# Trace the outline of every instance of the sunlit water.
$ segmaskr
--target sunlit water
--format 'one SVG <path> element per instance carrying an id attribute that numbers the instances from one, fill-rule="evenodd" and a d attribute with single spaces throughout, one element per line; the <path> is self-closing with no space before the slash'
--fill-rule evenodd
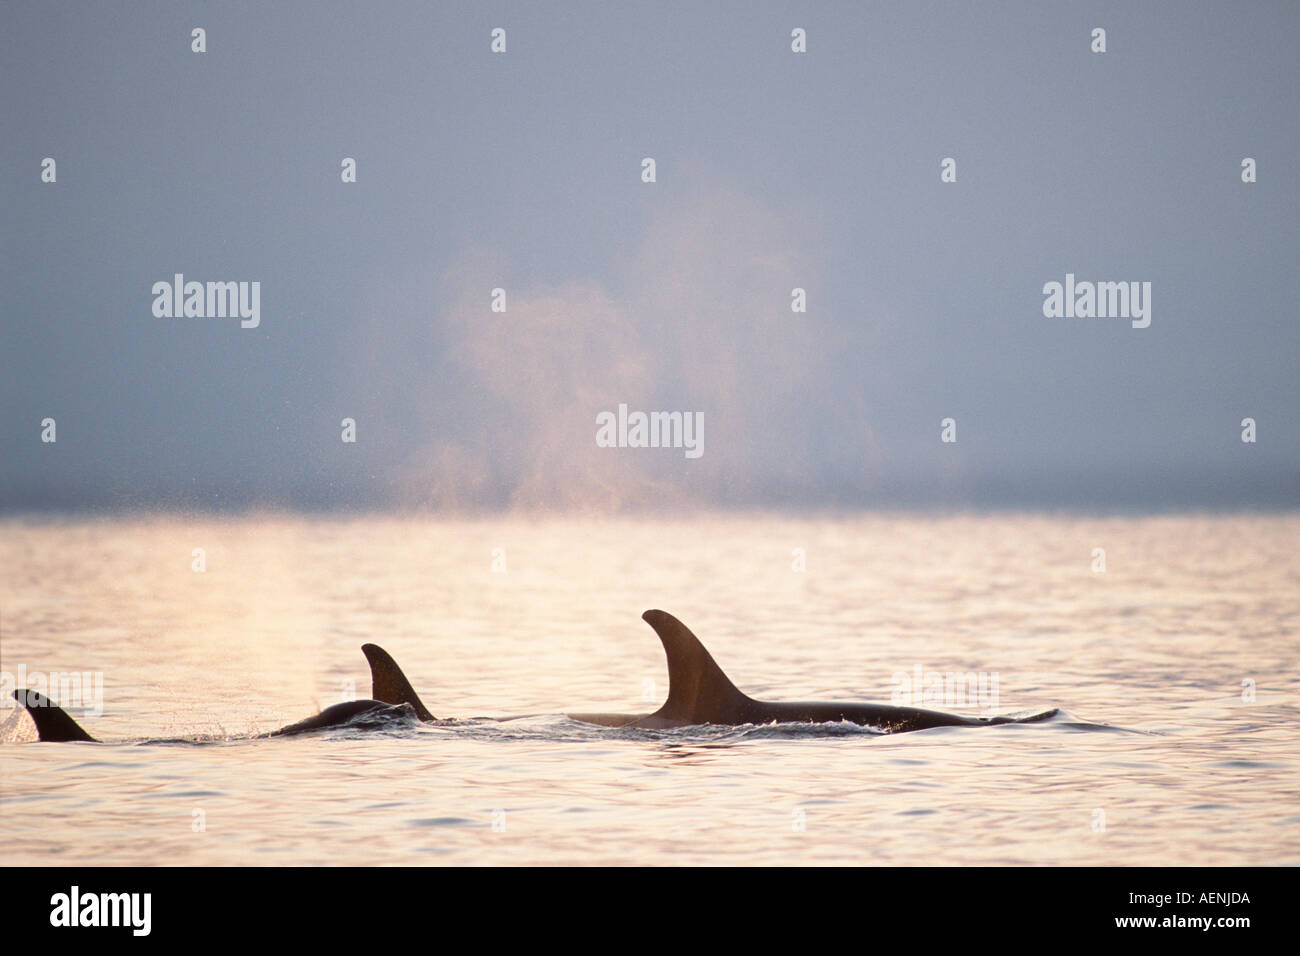
<path id="1" fill-rule="evenodd" d="M 1300 613 L 1300 516 L 1090 519 L 1044 516 L 799 518 L 760 516 L 662 520 L 299 518 L 0 521 L 0 666 L 3 670 L 103 672 L 103 715 L 79 717 L 102 744 L 40 744 L 25 713 L 0 710 L 0 864 L 572 864 L 1233 864 L 1300 863 L 1297 624 Z M 941 729 L 886 736 L 852 726 L 614 730 L 572 722 L 564 711 L 651 712 L 667 693 L 663 650 L 640 612 L 658 606 L 689 624 L 740 689 L 764 699 L 890 701 L 899 671 L 996 672 L 1000 713 L 1062 708 L 1066 715 L 1043 724 Z M 388 648 L 434 713 L 467 720 L 441 727 L 398 722 L 380 730 L 342 729 L 297 738 L 250 739 L 347 697 L 370 695 L 362 642 Z M 201 547 L 207 571 L 191 569 Z"/>

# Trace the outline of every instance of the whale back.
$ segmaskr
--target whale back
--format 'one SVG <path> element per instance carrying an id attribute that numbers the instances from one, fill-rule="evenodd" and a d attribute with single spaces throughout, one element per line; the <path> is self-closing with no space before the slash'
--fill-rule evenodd
<path id="1" fill-rule="evenodd" d="M 374 700 L 392 705 L 411 704 L 417 717 L 424 722 L 432 722 L 437 720 L 421 701 L 404 674 L 393 658 L 382 648 L 374 644 L 364 644 L 362 649 L 370 665 L 372 678 L 372 696 Z"/>
<path id="2" fill-rule="evenodd" d="M 371 719 L 371 726 L 375 726 L 377 721 L 390 717 L 401 716 L 411 716 L 413 708 L 408 704 L 394 705 L 371 699 L 364 699 L 338 703 L 326 708 L 317 714 L 262 736 L 267 737 L 291 736 L 319 730 L 332 729 L 348 726 L 361 726 L 357 720 L 363 716 Z"/>
<path id="3" fill-rule="evenodd" d="M 748 722 L 758 704 L 734 686 L 696 636 L 681 621 L 661 610 L 648 610 L 642 617 L 657 632 L 666 652 L 669 675 L 669 698 L 658 711 L 637 722 L 638 726 L 657 727 L 712 723 L 733 724 Z"/>

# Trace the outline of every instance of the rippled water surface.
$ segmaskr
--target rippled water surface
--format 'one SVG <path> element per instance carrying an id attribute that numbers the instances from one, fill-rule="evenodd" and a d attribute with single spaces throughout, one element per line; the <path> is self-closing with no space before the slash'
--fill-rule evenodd
<path id="1" fill-rule="evenodd" d="M 1300 864 L 1300 721 L 1297 628 L 1300 611 L 1300 516 L 1088 518 L 1042 516 L 794 518 L 761 515 L 662 520 L 312 518 L 294 517 L 8 520 L 0 523 L 0 667 L 6 673 L 101 672 L 103 714 L 77 716 L 103 744 L 39 744 L 24 712 L 0 710 L 0 863 L 160 864 L 590 863 L 851 864 Z M 939 729 L 888 736 L 850 725 L 618 730 L 575 723 L 565 711 L 651 712 L 668 690 L 662 648 L 640 613 L 658 606 L 688 623 L 739 688 L 762 699 L 891 701 L 900 673 L 971 672 L 997 676 L 998 712 L 1066 711 L 1043 724 Z M 466 719 L 449 727 L 398 723 L 291 738 L 247 739 L 369 690 L 363 642 L 390 650 L 434 714 Z"/>

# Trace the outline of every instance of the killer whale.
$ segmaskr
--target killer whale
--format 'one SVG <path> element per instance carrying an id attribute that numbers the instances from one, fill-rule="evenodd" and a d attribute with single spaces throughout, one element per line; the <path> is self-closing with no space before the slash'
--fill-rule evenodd
<path id="1" fill-rule="evenodd" d="M 413 709 L 405 705 L 388 705 L 379 701 L 366 699 L 343 702 L 326 708 L 317 714 L 274 731 L 254 736 L 260 738 L 286 736 L 343 726 L 355 722 L 363 716 L 378 718 L 408 714 L 414 715 Z M 61 708 L 41 693 L 28 689 L 13 690 L 12 696 L 24 707 L 35 723 L 40 742 L 103 742 L 92 736 Z"/>
<path id="2" fill-rule="evenodd" d="M 366 644 L 362 649 L 370 666 L 372 681 L 372 698 L 344 702 L 333 705 L 312 716 L 273 731 L 254 736 L 258 738 L 289 736 L 394 717 L 412 716 L 423 722 L 442 723 L 423 704 L 392 657 L 378 645 Z M 44 695 L 31 689 L 17 689 L 11 695 L 26 709 L 36 726 L 39 740 L 43 742 L 101 742 L 92 736 L 65 711 Z"/>
<path id="3" fill-rule="evenodd" d="M 409 705 L 421 722 L 448 723 L 452 721 L 437 719 L 425 706 L 394 659 L 382 648 L 372 643 L 367 643 L 361 647 L 371 669 L 372 683 L 372 698 L 378 702 L 390 705 Z"/>
<path id="4" fill-rule="evenodd" d="M 1049 719 L 1060 713 L 1056 708 L 1021 718 L 998 716 L 985 718 L 961 716 L 918 708 L 853 702 L 767 702 L 748 697 L 733 684 L 698 639 L 683 623 L 663 610 L 647 610 L 641 617 L 655 630 L 665 649 L 669 673 L 669 694 L 661 709 L 644 715 L 586 713 L 567 714 L 572 719 L 605 726 L 662 729 L 705 724 L 735 725 L 777 723 L 824 723 L 846 721 L 894 733 L 949 726 L 982 726 L 1012 723 L 1030 723 Z"/>
<path id="5" fill-rule="evenodd" d="M 774 702 L 751 699 L 734 685 L 697 638 L 680 620 L 661 610 L 647 610 L 641 617 L 652 626 L 665 648 L 669 673 L 669 696 L 661 708 L 650 714 L 568 713 L 570 719 L 603 726 L 660 729 L 709 724 L 723 725 L 850 722 L 894 733 L 948 726 L 982 726 L 1043 721 L 1058 715 L 1056 708 L 1023 717 L 968 717 L 918 708 L 855 702 Z M 373 698 L 335 704 L 310 717 L 257 737 L 263 738 L 295 735 L 395 716 L 411 716 L 424 723 L 453 724 L 455 719 L 438 719 L 425 706 L 394 659 L 378 645 L 368 643 L 361 648 L 371 668 Z M 97 741 L 69 715 L 36 690 L 14 690 L 13 695 L 35 721 L 40 741 Z"/>

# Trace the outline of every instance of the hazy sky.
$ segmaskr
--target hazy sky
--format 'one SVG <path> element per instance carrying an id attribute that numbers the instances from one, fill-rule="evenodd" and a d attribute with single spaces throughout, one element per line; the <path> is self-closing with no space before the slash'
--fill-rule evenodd
<path id="1" fill-rule="evenodd" d="M 0 13 L 4 110 L 0 508 L 420 507 L 671 508 L 680 505 L 1132 508 L 1300 506 L 1300 268 L 1300 5 L 1293 3 L 909 3 L 5 4 Z M 156 318 L 152 287 L 179 272 L 189 281 L 260 282 L 260 325 L 242 329 L 238 318 Z M 618 408 L 702 414 L 703 450 L 597 447 L 596 415 Z M 1043 286 L 1075 280 L 1150 283 L 1150 326 L 1115 317 L 1045 317 Z M 791 52 L 793 28 L 806 29 L 807 53 Z M 1093 27 L 1106 29 L 1106 53 L 1091 52 Z M 357 182 L 341 182 L 343 158 L 356 159 Z M 193 27 L 206 30 L 206 53 L 191 52 Z M 956 182 L 940 182 L 943 158 L 956 160 Z M 807 312 L 791 311 L 793 288 L 806 289 Z M 506 53 L 491 52 L 493 28 L 506 30 Z M 1242 182 L 1243 158 L 1256 160 L 1257 182 Z M 491 311 L 493 288 L 506 290 L 506 312 Z M 942 419 L 955 420 L 956 442 L 941 442 Z M 41 182 L 44 158 L 55 159 L 56 183 Z M 356 442 L 342 441 L 342 419 L 356 420 Z M 56 420 L 56 442 L 42 442 L 43 419 Z M 643 158 L 654 158 L 656 182 L 642 182 Z"/>

